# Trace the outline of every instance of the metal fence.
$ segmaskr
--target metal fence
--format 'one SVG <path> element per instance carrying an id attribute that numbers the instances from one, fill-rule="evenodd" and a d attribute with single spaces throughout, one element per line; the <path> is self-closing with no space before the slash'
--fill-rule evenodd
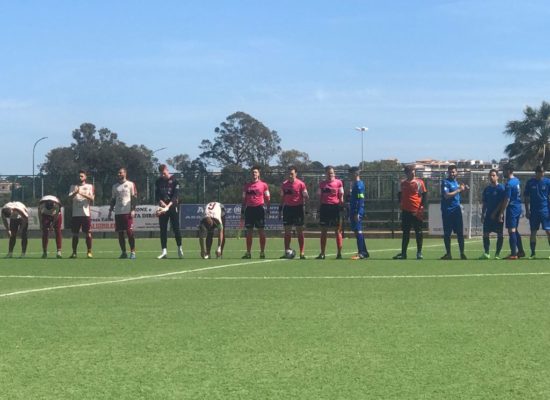
<path id="1" fill-rule="evenodd" d="M 373 230 L 388 230 L 393 231 L 399 229 L 400 213 L 397 195 L 400 180 L 404 178 L 402 172 L 390 171 L 365 171 L 362 176 L 367 188 L 366 209 L 366 228 Z M 183 176 L 175 174 L 181 184 L 180 197 L 181 203 L 206 203 L 212 201 L 218 201 L 222 203 L 240 203 L 243 183 L 249 179 L 249 172 L 224 174 L 219 172 L 210 172 L 193 176 Z M 20 201 L 30 206 L 36 206 L 41 196 L 49 194 L 58 196 L 62 201 L 66 201 L 70 185 L 76 183 L 76 175 L 54 176 L 39 175 L 35 177 L 24 175 L 0 176 L 0 201 L 5 202 L 15 200 Z M 488 183 L 488 171 L 459 172 L 459 181 L 469 184 L 472 190 L 464 195 L 462 199 L 463 204 L 481 205 L 481 197 L 483 189 Z M 325 176 L 324 171 L 309 171 L 298 176 L 306 183 L 310 196 L 309 213 L 306 223 L 311 226 L 315 226 L 319 201 L 317 190 L 319 183 Z M 138 190 L 138 200 L 140 204 L 154 204 L 154 187 L 157 175 L 132 177 L 130 170 L 128 178 L 136 183 Z M 440 171 L 419 176 L 426 182 L 429 203 L 439 203 L 441 180 L 446 174 Z M 288 174 L 282 170 L 262 172 L 262 180 L 269 184 L 273 203 L 278 203 L 280 199 L 279 187 Z M 116 182 L 116 177 L 109 181 L 97 182 L 92 175 L 87 180 L 95 185 L 96 193 L 96 205 L 106 205 L 110 202 L 112 184 Z M 344 181 L 344 186 L 349 189 L 351 182 L 346 171 L 336 170 L 336 176 Z M 529 171 L 515 173 L 523 183 L 533 175 Z M 478 222 L 470 220 L 470 225 Z M 33 183 L 35 195 L 33 198 Z"/>

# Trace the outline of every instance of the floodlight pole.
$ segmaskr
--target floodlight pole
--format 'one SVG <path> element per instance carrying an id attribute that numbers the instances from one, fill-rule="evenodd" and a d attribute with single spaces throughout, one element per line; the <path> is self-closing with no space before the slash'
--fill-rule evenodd
<path id="1" fill-rule="evenodd" d="M 362 126 L 364 127 L 356 127 L 355 129 L 361 133 L 361 161 L 360 170 L 363 171 L 364 157 L 364 133 L 368 131 L 368 127 Z"/>
<path id="2" fill-rule="evenodd" d="M 35 149 L 38 143 L 43 140 L 47 139 L 49 137 L 42 137 L 35 142 L 33 146 L 32 157 L 32 190 L 33 202 L 35 198 Z"/>

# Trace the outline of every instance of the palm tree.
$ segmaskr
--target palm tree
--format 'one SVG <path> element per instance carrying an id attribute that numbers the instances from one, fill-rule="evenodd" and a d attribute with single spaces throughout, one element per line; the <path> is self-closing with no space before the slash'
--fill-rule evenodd
<path id="1" fill-rule="evenodd" d="M 525 118 L 523 120 L 509 121 L 504 132 L 505 135 L 514 137 L 514 142 L 506 146 L 505 152 L 517 167 L 530 168 L 540 164 L 547 170 L 550 163 L 550 104 L 544 101 L 539 109 L 527 106 L 524 111 Z"/>

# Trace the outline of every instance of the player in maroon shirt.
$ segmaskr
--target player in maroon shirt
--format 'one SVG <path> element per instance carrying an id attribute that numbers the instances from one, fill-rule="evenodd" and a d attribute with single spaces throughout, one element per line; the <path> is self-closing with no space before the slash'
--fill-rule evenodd
<path id="1" fill-rule="evenodd" d="M 265 213 L 264 206 L 266 206 L 269 214 L 270 196 L 268 185 L 264 182 L 260 180 L 260 166 L 254 166 L 251 170 L 251 181 L 245 184 L 243 188 L 242 199 L 241 218 L 244 218 L 244 224 L 246 228 L 246 252 L 242 259 L 251 259 L 251 250 L 253 238 L 253 229 L 257 227 L 260 243 L 260 258 L 265 258 L 265 250 L 266 238 L 264 230 L 265 226 Z"/>

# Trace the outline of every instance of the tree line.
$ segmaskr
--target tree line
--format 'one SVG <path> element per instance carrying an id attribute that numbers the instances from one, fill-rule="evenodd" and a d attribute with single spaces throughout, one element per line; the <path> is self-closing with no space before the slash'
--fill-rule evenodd
<path id="1" fill-rule="evenodd" d="M 252 165 L 260 165 L 265 171 L 274 172 L 281 171 L 282 176 L 287 166 L 294 165 L 302 172 L 323 170 L 323 162 L 311 160 L 307 152 L 296 149 L 283 150 L 278 132 L 269 128 L 249 114 L 239 111 L 230 115 L 213 130 L 214 138 L 202 140 L 199 146 L 201 152 L 197 158 L 191 159 L 187 153 L 176 154 L 167 159 L 167 164 L 179 173 L 184 187 L 194 188 L 201 177 L 207 174 L 208 168 L 217 170 L 215 185 L 218 191 L 235 191 L 238 197 L 244 174 Z M 54 148 L 46 154 L 45 161 L 40 167 L 40 172 L 48 184 L 48 189 L 63 194 L 74 181 L 79 169 L 86 170 L 93 178 L 98 199 L 109 198 L 112 184 L 120 167 L 126 167 L 141 191 L 144 198 L 149 198 L 154 184 L 151 180 L 160 161 L 154 156 L 154 151 L 143 145 L 128 145 L 120 139 L 118 134 L 106 128 L 98 128 L 92 123 L 84 123 L 72 132 L 72 142 L 69 146 Z M 523 119 L 510 121 L 506 125 L 503 134 L 514 140 L 505 147 L 505 152 L 518 169 L 530 169 L 540 164 L 547 169 L 550 163 L 550 104 L 544 101 L 539 108 L 525 107 Z M 359 165 L 364 170 L 400 171 L 401 165 L 396 161 L 380 160 Z M 347 170 L 350 165 L 336 165 L 336 169 Z"/>

